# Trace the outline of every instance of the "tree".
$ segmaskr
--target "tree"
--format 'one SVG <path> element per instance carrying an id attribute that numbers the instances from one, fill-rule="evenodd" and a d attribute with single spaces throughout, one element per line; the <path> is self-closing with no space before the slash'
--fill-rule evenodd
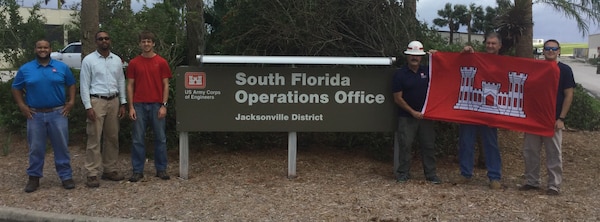
<path id="1" fill-rule="evenodd" d="M 5 61 L 6 61 L 14 67 L 18 67 L 28 61 L 33 60 L 35 55 L 34 52 L 33 47 L 36 41 L 46 36 L 44 24 L 46 19 L 40 13 L 40 4 L 38 3 L 33 6 L 29 11 L 30 15 L 28 19 L 25 21 L 18 11 L 19 7 L 15 0 L 0 0 L 0 14 L 4 16 L 4 19 L 0 20 L 0 53 Z"/>
<path id="2" fill-rule="evenodd" d="M 473 3 L 472 2 L 466 12 L 466 15 L 462 23 L 463 24 L 467 26 L 468 40 L 469 45 L 471 42 L 471 36 L 472 34 L 480 31 L 477 27 L 481 27 L 483 25 L 481 25 L 484 13 L 482 8 L 481 6 L 477 6 Z"/>
<path id="3" fill-rule="evenodd" d="M 82 1 L 81 10 L 81 28 L 82 34 L 81 32 L 82 50 L 82 59 L 86 55 L 94 51 L 96 47 L 95 40 L 95 35 L 99 30 L 99 6 L 98 1 Z"/>
<path id="4" fill-rule="evenodd" d="M 63 7 L 61 6 L 65 4 L 65 0 L 58 0 L 57 3 L 57 8 L 60 9 Z M 49 5 L 47 4 L 51 1 L 49 0 L 43 0 L 45 1 L 45 5 Z"/>
<path id="5" fill-rule="evenodd" d="M 433 19 L 433 23 L 438 26 L 443 27 L 448 26 L 450 35 L 449 44 L 453 44 L 454 36 L 453 34 L 458 31 L 462 23 L 466 20 L 467 12 L 467 7 L 464 5 L 458 4 L 453 7 L 451 3 L 446 3 L 445 7 L 437 12 L 440 18 Z"/>
<path id="6" fill-rule="evenodd" d="M 483 34 L 494 32 L 496 28 L 495 22 L 498 16 L 497 7 L 496 8 L 488 6 L 489 7 L 486 7 L 483 13 L 475 16 L 475 21 L 473 25 L 473 29 L 478 33 L 485 33 Z M 481 16 L 483 17 L 478 17 Z"/>
<path id="7" fill-rule="evenodd" d="M 579 29 L 583 36 L 587 34 L 589 30 L 588 21 L 594 24 L 600 24 L 600 0 L 518 0 L 514 0 L 515 11 L 526 13 L 521 17 L 519 19 L 524 26 L 519 29 L 521 33 L 516 40 L 515 54 L 520 57 L 533 57 L 533 48 L 532 44 L 533 32 L 532 9 L 532 4 L 537 3 L 545 4 L 553 7 L 556 11 L 561 12 L 568 18 L 574 19 L 577 23 Z"/>
<path id="8" fill-rule="evenodd" d="M 193 0 L 187 0 L 186 27 L 187 63 L 191 66 L 196 66 L 200 63 L 196 60 L 196 55 L 203 54 L 204 50 L 204 43 L 205 29 L 203 13 L 203 7 L 204 9 L 203 1 Z"/>
<path id="9" fill-rule="evenodd" d="M 532 0 L 514 0 L 514 4 L 515 8 L 512 14 L 514 16 L 519 16 L 517 17 L 512 17 L 520 21 L 523 26 L 521 28 L 517 28 L 520 30 L 520 35 L 515 35 L 515 55 L 518 57 L 526 57 L 533 58 L 533 28 L 532 5 Z M 523 13 L 522 15 L 519 13 Z"/>
<path id="10" fill-rule="evenodd" d="M 218 22 L 212 22 L 218 25 L 218 29 L 211 33 L 210 42 L 207 46 L 217 48 L 218 52 L 237 55 L 304 55 L 367 56 L 388 56 L 401 54 L 410 40 L 419 39 L 422 32 L 416 28 L 410 28 L 408 20 L 415 20 L 414 16 L 403 12 L 404 8 L 398 1 L 378 0 L 364 1 L 360 0 L 344 1 L 322 1 L 316 0 L 294 1 L 270 1 L 248 0 L 246 1 L 231 1 L 225 4 L 228 9 Z"/>

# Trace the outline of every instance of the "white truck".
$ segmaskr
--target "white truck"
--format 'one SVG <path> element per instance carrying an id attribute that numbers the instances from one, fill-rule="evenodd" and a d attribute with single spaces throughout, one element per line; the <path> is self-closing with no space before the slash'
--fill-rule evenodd
<path id="1" fill-rule="evenodd" d="M 51 54 L 51 58 L 57 60 L 61 61 L 65 63 L 70 67 L 72 68 L 79 69 L 81 68 L 81 42 L 72 42 L 74 43 L 69 43 L 66 47 L 61 50 L 57 52 L 52 52 Z"/>

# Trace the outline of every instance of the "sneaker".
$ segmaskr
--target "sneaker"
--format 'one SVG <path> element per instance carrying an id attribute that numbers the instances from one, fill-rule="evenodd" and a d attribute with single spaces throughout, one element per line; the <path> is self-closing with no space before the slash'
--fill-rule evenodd
<path id="1" fill-rule="evenodd" d="M 114 172 L 104 173 L 102 174 L 101 179 L 106 180 L 116 181 L 120 181 L 125 179 L 124 176 L 120 175 L 117 171 L 112 171 Z"/>
<path id="2" fill-rule="evenodd" d="M 489 185 L 490 189 L 494 190 L 498 190 L 502 188 L 502 186 L 499 180 L 492 180 Z"/>
<path id="3" fill-rule="evenodd" d="M 560 195 L 560 192 L 557 190 L 552 189 L 549 189 L 546 191 L 546 195 L 551 196 L 556 196 Z"/>
<path id="4" fill-rule="evenodd" d="M 433 184 L 441 184 L 442 182 L 437 176 L 433 176 L 426 179 L 426 180 Z"/>
<path id="5" fill-rule="evenodd" d="M 471 177 L 467 177 L 461 176 L 458 183 L 456 184 L 461 184 L 465 185 L 470 184 L 472 180 Z"/>
<path id="6" fill-rule="evenodd" d="M 401 175 L 396 178 L 396 182 L 400 183 L 404 183 L 408 182 L 409 178 L 409 177 L 405 175 Z"/>
<path id="7" fill-rule="evenodd" d="M 86 183 L 85 183 L 87 187 L 91 188 L 95 188 L 99 187 L 99 181 L 97 177 L 98 176 L 90 176 L 88 177 L 87 178 Z"/>
<path id="8" fill-rule="evenodd" d="M 29 179 L 24 190 L 25 192 L 30 193 L 38 189 L 39 185 L 39 178 L 41 177 L 29 176 Z"/>
<path id="9" fill-rule="evenodd" d="M 167 175 L 166 171 L 157 171 L 156 176 L 156 177 L 160 177 L 159 178 L 164 180 L 168 180 L 171 178 Z"/>
<path id="10" fill-rule="evenodd" d="M 133 173 L 133 174 L 129 179 L 130 182 L 137 182 L 139 181 L 144 177 L 142 173 Z"/>
<path id="11" fill-rule="evenodd" d="M 519 191 L 524 191 L 537 190 L 541 189 L 539 187 L 526 184 L 518 188 Z"/>
<path id="12" fill-rule="evenodd" d="M 65 189 L 74 189 L 75 187 L 75 183 L 73 179 L 68 179 L 63 181 L 62 180 L 62 185 L 64 188 Z"/>

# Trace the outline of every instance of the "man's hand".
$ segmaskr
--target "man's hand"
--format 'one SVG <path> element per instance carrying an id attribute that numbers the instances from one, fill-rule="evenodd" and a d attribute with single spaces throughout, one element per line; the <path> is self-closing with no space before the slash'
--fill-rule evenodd
<path id="1" fill-rule="evenodd" d="M 161 119 L 166 117 L 167 109 L 165 106 L 161 106 L 159 109 L 158 114 L 158 119 Z"/>
<path id="2" fill-rule="evenodd" d="M 74 105 L 74 102 L 66 102 L 64 107 L 62 111 L 62 115 L 66 117 L 67 116 L 69 116 L 69 114 L 72 109 Z"/>
<path id="3" fill-rule="evenodd" d="M 423 119 L 423 114 L 421 112 L 413 111 L 411 115 L 416 119 Z"/>
<path id="4" fill-rule="evenodd" d="M 563 121 L 559 119 L 560 120 L 556 120 L 555 125 L 555 129 L 558 130 L 558 129 L 563 130 L 565 129 L 565 126 Z"/>
<path id="5" fill-rule="evenodd" d="M 475 52 L 473 48 L 470 46 L 465 46 L 461 52 L 462 53 L 473 53 Z"/>
<path id="6" fill-rule="evenodd" d="M 22 104 L 18 105 L 18 106 L 22 114 L 28 119 L 32 119 L 32 114 L 36 112 L 34 112 L 32 111 L 29 106 L 28 106 L 24 104 Z"/>
<path id="7" fill-rule="evenodd" d="M 96 119 L 96 115 L 94 110 L 92 109 L 94 108 L 90 108 L 86 110 L 87 117 L 90 121 L 94 122 Z"/>
<path id="8" fill-rule="evenodd" d="M 137 118 L 136 112 L 134 108 L 133 107 L 132 105 L 129 110 L 129 115 L 130 119 L 135 121 Z"/>
<path id="9" fill-rule="evenodd" d="M 125 115 L 125 106 L 123 105 L 121 105 L 119 109 L 119 111 L 118 115 L 119 119 L 122 119 Z"/>

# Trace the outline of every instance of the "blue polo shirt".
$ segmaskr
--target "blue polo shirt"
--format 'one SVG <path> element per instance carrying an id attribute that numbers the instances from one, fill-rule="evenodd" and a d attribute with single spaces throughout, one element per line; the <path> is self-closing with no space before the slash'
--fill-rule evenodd
<path id="1" fill-rule="evenodd" d="M 420 65 L 416 73 L 409 69 L 407 65 L 397 70 L 394 76 L 392 87 L 393 93 L 402 92 L 402 97 L 407 103 L 410 107 L 417 111 L 421 111 L 424 105 L 427 93 L 429 82 L 429 70 L 427 66 Z M 404 117 L 411 117 L 411 115 L 407 112 L 401 108 L 399 108 L 399 116 Z"/>
<path id="2" fill-rule="evenodd" d="M 14 79 L 12 86 L 13 89 L 21 90 L 25 89 L 25 101 L 28 106 L 34 108 L 50 108 L 64 105 L 66 101 L 66 87 L 74 85 L 75 81 L 73 74 L 67 65 L 62 62 L 51 59 L 47 66 L 40 65 L 36 59 L 27 63 L 20 67 Z"/>

